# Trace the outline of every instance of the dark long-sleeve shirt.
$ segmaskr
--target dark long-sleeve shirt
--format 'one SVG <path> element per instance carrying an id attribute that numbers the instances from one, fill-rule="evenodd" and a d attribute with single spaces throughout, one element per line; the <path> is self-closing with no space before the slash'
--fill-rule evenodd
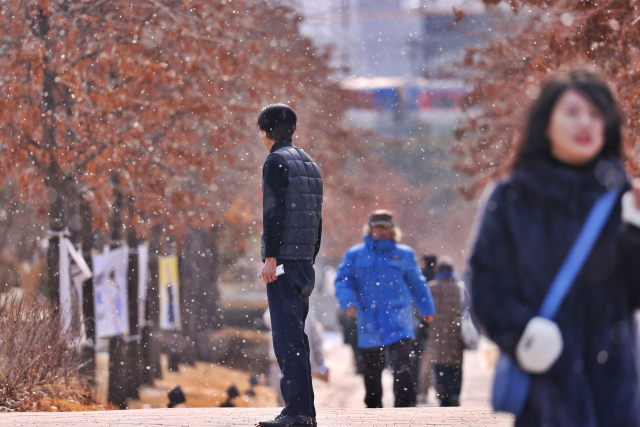
<path id="1" fill-rule="evenodd" d="M 286 161 L 277 155 L 268 157 L 263 167 L 263 223 L 265 246 L 265 255 L 267 258 L 276 257 L 282 241 L 285 227 L 285 206 L 286 190 L 289 183 L 289 174 Z M 270 152 L 272 153 L 283 147 L 292 146 L 292 140 L 285 140 L 281 141 L 277 141 L 272 147 Z M 318 253 L 320 248 L 322 229 L 322 221 L 320 220 L 318 231 L 318 236 L 315 249 L 314 260 Z"/>

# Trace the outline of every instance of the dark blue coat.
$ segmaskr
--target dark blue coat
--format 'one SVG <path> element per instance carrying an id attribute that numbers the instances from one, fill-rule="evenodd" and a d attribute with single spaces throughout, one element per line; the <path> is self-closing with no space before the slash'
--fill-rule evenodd
<path id="1" fill-rule="evenodd" d="M 370 348 L 392 344 L 402 339 L 414 339 L 413 312 L 412 299 L 423 316 L 436 314 L 433 299 L 424 277 L 418 267 L 413 249 L 390 240 L 380 240 L 367 236 L 364 244 L 357 245 L 348 250 L 338 269 L 335 284 L 336 296 L 342 309 L 353 306 L 357 308 L 358 346 L 362 348 Z"/>
<path id="2" fill-rule="evenodd" d="M 619 161 L 598 160 L 585 167 L 575 168 L 550 160 L 540 160 L 529 170 L 516 170 L 507 181 L 497 185 L 485 207 L 477 238 L 470 261 L 472 302 L 476 315 L 489 337 L 514 358 L 515 347 L 528 321 L 536 315 L 552 281 L 596 200 L 610 188 L 615 187 L 625 190 L 629 188 L 627 177 Z M 555 318 L 563 334 L 564 348 L 562 355 L 547 373 L 533 376 L 531 394 L 522 415 L 516 420 L 516 426 L 594 427 L 617 426 L 640 426 L 640 413 L 637 394 L 638 384 L 632 349 L 634 344 L 634 326 L 631 312 L 640 304 L 640 229 L 621 223 L 621 208 L 618 202 L 586 263 Z"/>

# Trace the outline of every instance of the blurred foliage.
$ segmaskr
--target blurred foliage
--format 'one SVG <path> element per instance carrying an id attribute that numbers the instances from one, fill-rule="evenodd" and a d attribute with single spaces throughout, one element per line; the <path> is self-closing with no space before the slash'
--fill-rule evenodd
<path id="1" fill-rule="evenodd" d="M 32 258 L 40 244 L 40 238 L 43 234 L 46 224 L 44 220 L 38 217 L 37 213 L 33 205 L 22 200 L 20 196 L 20 188 L 15 180 L 9 179 L 0 187 L 0 253 L 11 254 L 13 262 L 28 260 Z"/>
<path id="2" fill-rule="evenodd" d="M 341 207 L 345 197 L 365 205 L 370 192 L 358 192 L 361 177 L 389 171 L 384 162 L 361 164 L 357 176 L 346 176 L 341 173 L 350 153 L 362 158 L 369 153 L 356 133 L 343 125 L 342 118 L 350 103 L 347 94 L 331 79 L 330 50 L 317 48 L 300 33 L 301 18 L 294 9 L 264 2 L 190 0 L 90 1 L 6 0 L 0 13 L 0 95 L 5 107 L 0 115 L 1 152 L 0 179 L 15 177 L 20 189 L 20 200 L 31 205 L 41 219 L 48 215 L 49 228 L 58 230 L 72 224 L 81 203 L 91 204 L 93 229 L 109 229 L 114 190 L 122 190 L 131 201 L 132 210 L 125 209 L 125 226 L 136 229 L 140 237 L 148 238 L 153 224 L 164 224 L 178 237 L 185 234 L 187 224 L 199 227 L 227 224 L 234 250 L 245 250 L 243 236 L 260 216 L 260 167 L 266 154 L 260 142 L 255 122 L 259 108 L 270 102 L 288 102 L 298 113 L 299 121 L 294 143 L 308 150 L 322 168 L 326 191 L 326 224 L 330 227 L 361 214 Z M 403 199 L 406 185 L 394 178 L 394 186 L 371 179 L 366 183 L 379 197 L 391 201 Z M 327 245 L 342 249 L 346 246 L 339 232 Z"/>
<path id="3" fill-rule="evenodd" d="M 474 178 L 474 183 L 466 188 L 466 195 L 473 198 L 489 180 L 507 174 L 511 167 L 528 106 L 535 99 L 544 80 L 557 75 L 565 75 L 573 69 L 587 69 L 597 72 L 610 82 L 625 114 L 623 126 L 627 167 L 632 174 L 640 173 L 640 71 L 638 67 L 640 56 L 640 13 L 633 0 L 595 2 L 590 0 L 484 0 L 493 13 L 502 15 L 503 28 L 496 32 L 503 36 L 488 40 L 485 47 L 470 47 L 461 66 L 475 68 L 474 89 L 466 98 L 465 106 L 470 115 L 466 126 L 459 130 L 457 149 L 462 158 L 457 167 Z M 505 9 L 491 8 L 497 4 L 507 7 L 511 12 L 500 12 Z"/>

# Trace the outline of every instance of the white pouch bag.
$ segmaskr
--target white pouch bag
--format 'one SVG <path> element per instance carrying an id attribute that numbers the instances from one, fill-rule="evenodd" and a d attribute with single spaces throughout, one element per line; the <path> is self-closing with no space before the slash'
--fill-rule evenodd
<path id="1" fill-rule="evenodd" d="M 474 323 L 467 303 L 466 292 L 464 285 L 465 284 L 459 283 L 460 301 L 460 308 L 461 312 L 460 323 L 460 331 L 462 340 L 466 349 L 473 350 L 477 349 L 479 340 L 480 334 Z"/>

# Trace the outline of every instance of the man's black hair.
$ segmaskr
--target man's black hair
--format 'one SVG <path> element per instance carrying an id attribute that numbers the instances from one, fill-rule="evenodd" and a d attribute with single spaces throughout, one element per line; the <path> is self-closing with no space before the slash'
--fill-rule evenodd
<path id="1" fill-rule="evenodd" d="M 621 114 L 617 103 L 606 82 L 597 75 L 587 71 L 575 71 L 566 78 L 553 80 L 546 83 L 542 89 L 540 95 L 530 108 L 528 122 L 523 134 L 519 151 L 516 156 L 514 168 L 529 168 L 538 158 L 551 158 L 551 144 L 546 134 L 554 107 L 563 94 L 569 90 L 575 91 L 584 97 L 601 111 L 605 119 L 604 140 L 604 145 L 600 154 L 605 158 L 620 157 L 621 145 Z"/>
<path id="2" fill-rule="evenodd" d="M 297 121 L 297 117 L 294 111 L 289 106 L 279 103 L 265 106 L 260 112 L 258 117 L 257 124 L 260 130 L 265 132 L 270 139 L 275 141 L 282 140 L 287 140 L 291 139 L 296 128 Z"/>

